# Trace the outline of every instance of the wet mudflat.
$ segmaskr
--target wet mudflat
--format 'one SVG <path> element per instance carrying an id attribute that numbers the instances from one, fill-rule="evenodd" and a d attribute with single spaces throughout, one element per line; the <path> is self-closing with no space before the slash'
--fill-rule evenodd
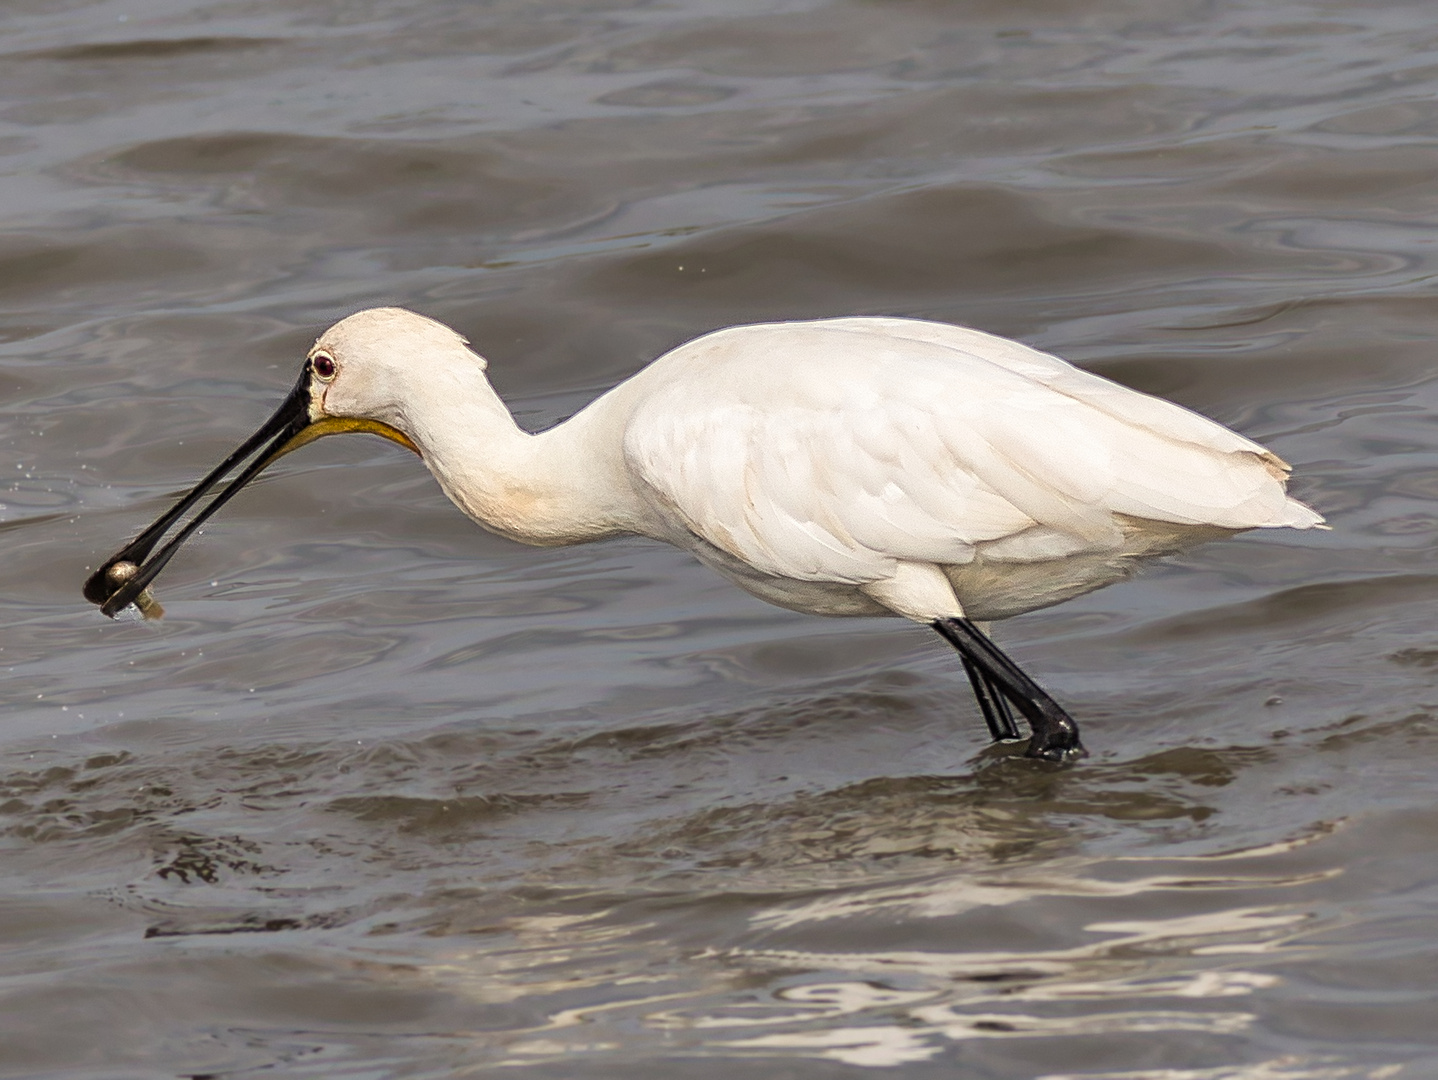
<path id="1" fill-rule="evenodd" d="M 1432 9 L 1421 2 L 765 0 L 407 2 L 19 0 L 0 14 L 0 525 L 5 563 L 0 648 L 0 1075 L 19 1077 L 453 1077 L 498 1071 L 554 1078 L 904 1075 L 1105 1080 L 1388 1080 L 1438 1072 L 1438 638 L 1437 73 Z M 548 426 L 676 342 L 732 322 L 866 312 L 934 317 L 1008 334 L 1199 410 L 1265 442 L 1296 465 L 1294 492 L 1330 516 L 1333 533 L 1249 535 L 1158 566 L 1141 579 L 1001 625 L 997 636 L 1081 718 L 1092 758 L 1060 770 L 990 749 L 954 657 L 933 634 L 892 620 L 817 620 L 763 606 L 676 552 L 636 540 L 568 550 L 522 549 L 471 526 L 402 449 L 370 438 L 330 439 L 287 460 L 219 517 L 161 579 L 162 622 L 106 621 L 78 595 L 83 576 L 269 415 L 320 328 L 377 302 L 414 306 L 467 332 L 526 426 Z"/>

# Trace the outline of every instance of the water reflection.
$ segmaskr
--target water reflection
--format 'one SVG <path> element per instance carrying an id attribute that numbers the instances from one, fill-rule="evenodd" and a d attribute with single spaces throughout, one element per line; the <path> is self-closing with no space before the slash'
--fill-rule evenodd
<path id="1" fill-rule="evenodd" d="M 604 989 L 603 1004 L 560 1009 L 531 1029 L 481 1037 L 489 1052 L 508 1064 L 619 1052 L 637 1027 L 687 1055 L 737 1052 L 747 1058 L 815 1057 L 860 1066 L 896 1066 L 933 1059 L 957 1041 L 1103 1038 L 1108 1054 L 1122 1056 L 1127 1038 L 1176 1033 L 1217 1038 L 1245 1031 L 1262 1019 L 1240 1002 L 1281 984 L 1283 968 L 1314 952 L 1305 942 L 1334 920 L 1318 916 L 1305 895 L 1342 872 L 1337 867 L 1294 872 L 1294 855 L 1309 863 L 1333 833 L 1325 830 L 1284 844 L 1185 860 L 1149 859 L 1071 863 L 1068 875 L 995 870 L 974 877 L 943 875 L 759 907 L 736 933 L 754 944 L 702 944 L 690 929 L 680 967 L 633 964 L 633 952 L 667 953 L 661 928 L 674 925 L 670 903 L 699 916 L 693 900 L 657 900 L 643 922 L 616 906 L 572 917 L 517 917 L 500 928 L 509 945 L 458 954 L 425 973 L 490 1002 L 532 996 L 558 999 L 583 986 Z M 778 947 L 779 941 L 882 939 L 902 924 L 907 935 L 974 941 L 977 927 L 988 926 L 990 941 L 1038 936 L 1075 920 L 1087 943 L 1079 947 L 833 951 Z M 1178 894 L 1192 914 L 1082 922 L 1087 911 L 1119 912 L 1172 906 L 1154 893 Z"/>

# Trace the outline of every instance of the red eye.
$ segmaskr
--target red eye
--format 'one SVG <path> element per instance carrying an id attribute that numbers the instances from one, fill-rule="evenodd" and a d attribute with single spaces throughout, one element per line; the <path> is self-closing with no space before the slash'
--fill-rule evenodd
<path id="1" fill-rule="evenodd" d="M 317 377 L 327 381 L 335 376 L 337 368 L 333 358 L 325 354 L 316 354 L 311 361 L 312 369 Z"/>

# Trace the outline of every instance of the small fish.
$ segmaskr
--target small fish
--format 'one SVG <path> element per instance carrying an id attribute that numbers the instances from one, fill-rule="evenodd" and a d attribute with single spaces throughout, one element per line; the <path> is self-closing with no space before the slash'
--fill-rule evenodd
<path id="1" fill-rule="evenodd" d="M 130 561 L 122 560 L 111 565 L 106 569 L 105 578 L 109 585 L 112 594 L 137 574 L 139 570 L 138 565 Z M 135 597 L 133 602 L 143 618 L 147 620 L 162 618 L 164 612 L 163 607 L 158 603 L 150 589 L 146 588 Z"/>

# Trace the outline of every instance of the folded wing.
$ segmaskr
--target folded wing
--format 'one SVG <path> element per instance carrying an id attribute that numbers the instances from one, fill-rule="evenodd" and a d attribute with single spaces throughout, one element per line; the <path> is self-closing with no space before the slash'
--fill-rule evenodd
<path id="1" fill-rule="evenodd" d="M 842 319 L 816 323 L 740 327 L 701 338 L 650 368 L 648 394 L 628 420 L 624 450 L 632 470 L 660 501 L 701 538 L 769 574 L 805 580 L 863 583 L 890 576 L 898 560 L 962 565 L 982 549 L 992 558 L 1037 559 L 1122 546 L 1121 516 L 1176 524 L 1237 529 L 1280 526 L 1311 527 L 1323 519 L 1285 494 L 1286 465 L 1261 446 L 1180 406 L 1135 392 L 1016 343 L 963 328 L 901 319 Z"/>

